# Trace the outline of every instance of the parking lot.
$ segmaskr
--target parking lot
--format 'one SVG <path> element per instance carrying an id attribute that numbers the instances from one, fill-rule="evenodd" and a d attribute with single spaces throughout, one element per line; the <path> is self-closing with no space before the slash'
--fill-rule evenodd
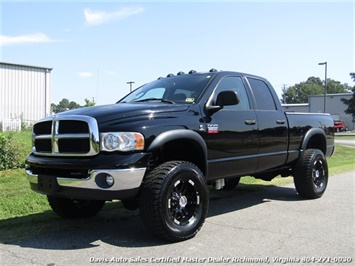
<path id="1" fill-rule="evenodd" d="M 295 263 L 300 264 L 337 263 L 342 262 L 348 264 L 354 261 L 354 172 L 344 174 L 331 176 L 325 196 L 317 200 L 304 200 L 297 195 L 292 184 L 284 187 L 272 187 L 252 192 L 213 192 L 210 196 L 211 200 L 209 214 L 203 227 L 196 237 L 188 241 L 171 244 L 155 238 L 143 227 L 138 211 L 130 212 L 122 209 L 112 212 L 98 214 L 98 219 L 105 221 L 88 227 L 82 224 L 69 230 L 0 246 L 1 252 L 0 265 L 100 265 L 128 263 L 135 264 L 156 264 L 163 265 L 186 264 L 217 264 L 221 265 L 238 264 L 246 264 L 250 265 Z"/>

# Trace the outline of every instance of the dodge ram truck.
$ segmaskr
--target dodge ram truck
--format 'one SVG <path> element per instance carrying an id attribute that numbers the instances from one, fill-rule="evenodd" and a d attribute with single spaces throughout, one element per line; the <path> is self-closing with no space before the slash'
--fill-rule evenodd
<path id="1" fill-rule="evenodd" d="M 34 124 L 32 137 L 33 149 L 26 161 L 26 173 L 32 190 L 47 195 L 48 201 L 54 212 L 63 217 L 80 218 L 98 214 L 106 201 L 121 200 L 124 207 L 131 210 L 138 209 L 145 227 L 158 237 L 174 242 L 190 239 L 200 230 L 208 213 L 210 188 L 230 190 L 236 187 L 241 177 L 249 175 L 264 180 L 271 180 L 277 176 L 293 176 L 296 190 L 301 197 L 312 199 L 321 197 L 326 189 L 328 181 L 328 168 L 326 158 L 334 153 L 334 123 L 330 115 L 321 113 L 311 114 L 284 111 L 271 84 L 264 78 L 250 74 L 212 69 L 203 73 L 192 70 L 187 73 L 170 74 L 139 87 L 114 104 L 71 110 L 44 118 Z"/>

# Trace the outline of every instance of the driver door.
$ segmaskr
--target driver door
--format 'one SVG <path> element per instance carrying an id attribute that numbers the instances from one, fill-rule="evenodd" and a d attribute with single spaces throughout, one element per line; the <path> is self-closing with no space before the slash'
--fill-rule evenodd
<path id="1" fill-rule="evenodd" d="M 240 76 L 227 76 L 222 79 L 216 87 L 209 102 L 213 105 L 218 95 L 221 91 L 236 91 L 240 101 L 239 104 L 227 106 L 213 114 L 209 123 L 207 123 L 207 132 L 206 141 L 209 152 L 208 160 L 210 165 L 209 172 L 209 177 L 213 179 L 225 177 L 235 177 L 253 173 L 256 168 L 258 160 L 258 132 L 257 119 L 255 111 L 251 109 L 248 93 Z"/>

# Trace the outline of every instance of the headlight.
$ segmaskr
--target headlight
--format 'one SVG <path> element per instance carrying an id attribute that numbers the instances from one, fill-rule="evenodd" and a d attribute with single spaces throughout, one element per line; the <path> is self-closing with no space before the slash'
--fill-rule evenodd
<path id="1" fill-rule="evenodd" d="M 100 136 L 100 140 L 101 150 L 104 151 L 126 151 L 139 150 L 143 150 L 144 146 L 144 138 L 142 134 L 141 133 L 131 132 L 110 132 L 106 133 L 101 133 Z"/>

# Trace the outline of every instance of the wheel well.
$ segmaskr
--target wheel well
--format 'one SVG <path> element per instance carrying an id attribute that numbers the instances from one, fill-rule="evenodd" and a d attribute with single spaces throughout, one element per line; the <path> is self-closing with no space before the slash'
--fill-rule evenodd
<path id="1" fill-rule="evenodd" d="M 207 172 L 206 157 L 202 148 L 196 141 L 188 139 L 176 139 L 178 140 L 173 140 L 166 143 L 160 148 L 158 156 L 160 162 L 165 162 L 175 160 L 181 160 L 190 162 L 196 165 L 203 173 L 206 177 Z"/>
<path id="2" fill-rule="evenodd" d="M 324 136 L 319 134 L 315 134 L 317 135 L 313 135 L 309 140 L 306 146 L 306 149 L 318 149 L 322 151 L 324 155 L 325 153 L 326 155 L 326 140 Z"/>

